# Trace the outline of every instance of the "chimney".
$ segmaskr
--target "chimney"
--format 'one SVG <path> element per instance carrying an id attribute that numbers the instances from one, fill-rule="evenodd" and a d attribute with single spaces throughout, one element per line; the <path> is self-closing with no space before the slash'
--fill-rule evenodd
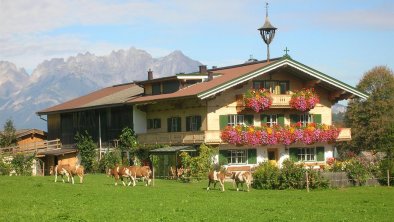
<path id="1" fill-rule="evenodd" d="M 153 72 L 150 68 L 148 71 L 148 80 L 152 80 L 153 78 Z"/>
<path id="2" fill-rule="evenodd" d="M 213 72 L 208 72 L 208 77 L 207 81 L 211 81 L 213 78 Z"/>
<path id="3" fill-rule="evenodd" d="M 207 74 L 207 66 L 205 65 L 200 65 L 199 68 L 199 73 L 202 74 Z"/>

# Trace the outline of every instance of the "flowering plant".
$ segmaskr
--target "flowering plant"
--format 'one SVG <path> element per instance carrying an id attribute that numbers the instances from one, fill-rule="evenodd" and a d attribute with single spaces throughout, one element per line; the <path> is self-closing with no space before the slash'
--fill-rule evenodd
<path id="1" fill-rule="evenodd" d="M 333 142 L 338 136 L 340 131 L 341 130 L 331 125 L 310 123 L 306 126 L 301 126 L 301 124 L 296 124 L 288 126 L 282 126 L 276 125 L 272 127 L 264 126 L 265 127 L 245 126 L 240 125 L 234 126 L 228 126 L 221 132 L 221 139 L 225 142 L 237 145 L 250 145 L 254 146 L 259 145 L 274 145 L 278 144 L 289 145 L 298 142 L 306 144 L 311 144 L 319 142 Z"/>
<path id="2" fill-rule="evenodd" d="M 246 106 L 252 109 L 256 112 L 267 110 L 272 104 L 272 98 L 271 94 L 268 90 L 264 89 L 249 89 L 244 95 L 244 99 Z"/>
<path id="3" fill-rule="evenodd" d="M 315 93 L 313 88 L 309 88 L 311 89 L 305 89 L 298 91 L 295 92 L 292 96 L 289 103 L 290 103 L 290 107 L 291 107 L 298 110 L 303 112 L 314 108 L 316 104 L 320 102 L 318 95 Z"/>

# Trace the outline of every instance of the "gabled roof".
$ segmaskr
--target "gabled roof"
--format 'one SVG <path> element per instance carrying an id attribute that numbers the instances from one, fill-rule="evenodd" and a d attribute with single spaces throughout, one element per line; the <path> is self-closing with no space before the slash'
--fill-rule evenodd
<path id="1" fill-rule="evenodd" d="M 198 92 L 197 98 L 204 99 L 214 95 L 232 87 L 241 83 L 247 81 L 256 77 L 267 73 L 273 70 L 283 67 L 290 67 L 300 71 L 323 82 L 334 86 L 337 88 L 357 96 L 364 99 L 368 98 L 368 95 L 347 84 L 340 81 L 325 74 L 307 66 L 292 59 L 288 56 L 284 56 L 282 59 L 272 62 L 261 68 L 257 70 L 244 74 L 218 85 L 217 86 L 199 93 Z"/>
<path id="2" fill-rule="evenodd" d="M 263 75 L 280 68 L 290 68 L 310 79 L 321 80 L 320 84 L 330 88 L 331 89 L 341 90 L 364 99 L 368 98 L 368 95 L 347 84 L 340 81 L 290 58 L 291 57 L 287 55 L 279 59 L 271 59 L 271 62 L 262 61 L 244 64 L 208 70 L 217 75 L 212 81 L 198 83 L 182 89 L 173 93 L 165 94 L 141 96 L 129 100 L 130 103 L 147 103 L 156 101 L 188 97 L 195 97 L 201 99 L 205 99 L 215 95 L 241 83 L 245 82 L 258 76 Z"/>
<path id="3" fill-rule="evenodd" d="M 116 85 L 109 87 L 107 87 L 91 93 L 66 102 L 46 109 L 37 112 L 38 115 L 46 115 L 50 113 L 56 113 L 74 111 L 79 110 L 83 110 L 100 107 L 107 107 L 125 104 L 126 101 L 134 97 L 143 93 L 143 88 L 133 83 L 128 83 L 126 84 Z"/>
<path id="4" fill-rule="evenodd" d="M 209 70 L 215 74 L 215 77 L 210 81 L 198 83 L 192 85 L 172 93 L 165 94 L 151 95 L 143 96 L 131 99 L 127 102 L 134 103 L 138 103 L 155 102 L 153 101 L 172 99 L 186 97 L 196 97 L 200 93 L 202 93 L 208 90 L 213 89 L 220 85 L 244 75 L 251 72 L 258 70 L 267 65 L 270 64 L 265 61 L 260 61 L 258 62 L 238 65 L 213 69 Z"/>

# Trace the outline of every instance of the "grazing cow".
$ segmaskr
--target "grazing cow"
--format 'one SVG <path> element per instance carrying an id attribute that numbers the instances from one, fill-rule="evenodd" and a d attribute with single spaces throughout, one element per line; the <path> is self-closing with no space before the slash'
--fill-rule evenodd
<path id="1" fill-rule="evenodd" d="M 128 167 L 120 167 L 117 165 L 113 168 L 108 170 L 107 174 L 113 176 L 115 180 L 115 186 L 117 186 L 119 178 L 120 178 L 124 186 L 126 186 L 125 181 L 124 183 L 124 178 L 129 178 L 130 180 L 130 182 L 127 184 L 130 185 L 131 183 L 131 179 L 132 181 L 133 179 L 130 175 L 130 171 Z"/>
<path id="2" fill-rule="evenodd" d="M 222 171 L 210 171 L 208 175 L 208 184 L 207 191 L 210 190 L 210 186 L 212 182 L 214 185 L 214 190 L 216 186 L 217 181 L 218 183 L 219 181 L 222 191 L 225 191 L 224 184 L 225 177 L 230 175 L 226 172 Z"/>
<path id="3" fill-rule="evenodd" d="M 70 176 L 72 180 L 72 184 L 74 184 L 74 176 L 77 175 L 80 179 L 80 183 L 83 183 L 84 175 L 84 167 L 81 165 L 77 165 L 79 166 L 74 166 L 70 168 L 70 174 L 71 172 Z"/>
<path id="4" fill-rule="evenodd" d="M 70 170 L 70 166 L 68 165 L 64 165 L 58 164 L 60 165 L 52 166 L 50 168 L 50 175 L 55 175 L 55 182 L 57 182 L 57 178 L 59 174 L 60 176 L 61 174 L 63 183 L 65 183 L 64 176 L 67 176 L 68 181 L 71 174 Z"/>
<path id="5" fill-rule="evenodd" d="M 146 181 L 145 187 L 146 186 L 150 185 L 151 180 L 150 177 L 152 172 L 149 166 L 131 166 L 127 169 L 129 169 L 131 177 L 133 181 L 133 186 L 136 186 L 136 180 L 137 178 L 141 178 L 144 182 L 145 179 Z"/>
<path id="6" fill-rule="evenodd" d="M 243 185 L 245 183 L 247 187 L 247 190 L 249 193 L 252 180 L 252 176 L 251 172 L 247 171 L 242 171 L 238 172 L 233 172 L 231 178 L 232 180 L 233 178 L 233 187 L 236 183 L 237 189 L 238 192 L 239 190 L 238 185 L 241 184 L 242 188 L 242 190 L 244 190 Z"/>

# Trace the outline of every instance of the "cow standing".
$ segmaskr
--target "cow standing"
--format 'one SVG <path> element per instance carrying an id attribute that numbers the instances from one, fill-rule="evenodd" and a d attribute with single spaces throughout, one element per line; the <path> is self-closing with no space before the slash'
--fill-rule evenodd
<path id="1" fill-rule="evenodd" d="M 70 176 L 72 180 L 72 184 L 74 184 L 74 176 L 77 175 L 80 179 L 80 183 L 83 183 L 84 175 L 84 171 L 85 171 L 83 166 L 81 165 L 77 165 L 79 166 L 74 166 L 70 168 L 70 174 L 71 172 Z"/>
<path id="2" fill-rule="evenodd" d="M 214 185 L 214 190 L 216 186 L 217 181 L 218 183 L 219 181 L 221 188 L 221 189 L 223 192 L 225 191 L 224 184 L 225 177 L 227 176 L 227 173 L 222 171 L 210 171 L 208 175 L 208 184 L 207 191 L 210 190 L 210 186 L 212 182 Z"/>
<path id="3" fill-rule="evenodd" d="M 126 186 L 125 181 L 124 183 L 124 178 L 129 178 L 130 180 L 130 182 L 127 184 L 130 185 L 131 183 L 131 179 L 132 181 L 133 179 L 130 174 L 130 171 L 128 167 L 120 167 L 117 165 L 113 168 L 108 170 L 107 174 L 113 176 L 115 180 L 115 186 L 117 186 L 118 182 L 118 181 L 120 178 L 124 186 Z"/>
<path id="4" fill-rule="evenodd" d="M 137 178 L 141 178 L 144 182 L 146 179 L 146 183 L 145 186 L 146 186 L 150 185 L 151 179 L 150 179 L 152 171 L 151 170 L 149 166 L 131 166 L 127 169 L 129 169 L 130 174 L 133 181 L 133 186 L 136 186 L 136 180 Z"/>
<path id="5" fill-rule="evenodd" d="M 64 165 L 58 164 L 60 165 L 52 166 L 50 168 L 50 175 L 55 175 L 55 182 L 57 182 L 58 175 L 61 175 L 63 183 L 65 183 L 64 176 L 67 176 L 68 181 L 71 174 L 70 170 L 70 166 L 68 165 Z"/>
<path id="6" fill-rule="evenodd" d="M 239 190 L 238 185 L 241 184 L 242 188 L 242 190 L 244 190 L 243 185 L 245 183 L 247 187 L 247 190 L 249 193 L 251 184 L 253 178 L 251 172 L 246 171 L 241 171 L 239 172 L 233 172 L 231 178 L 232 180 L 233 178 L 233 187 L 236 183 L 237 189 L 238 192 Z"/>

